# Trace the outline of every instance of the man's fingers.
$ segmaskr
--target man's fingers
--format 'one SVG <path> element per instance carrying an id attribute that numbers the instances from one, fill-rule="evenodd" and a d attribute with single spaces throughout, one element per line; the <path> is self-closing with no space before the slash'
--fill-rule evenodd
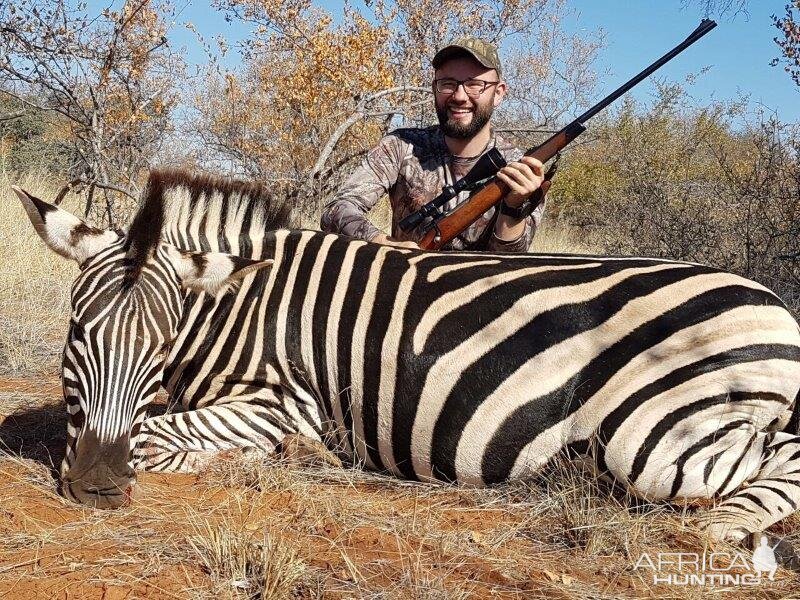
<path id="1" fill-rule="evenodd" d="M 535 167 L 522 162 L 514 162 L 508 164 L 504 169 L 508 174 L 514 176 L 518 173 L 522 174 L 527 179 L 533 181 L 537 179 L 537 177 L 541 177 L 541 175 L 537 175 L 535 171 Z"/>
<path id="2" fill-rule="evenodd" d="M 526 181 L 530 181 L 534 177 L 529 167 L 522 165 L 518 166 L 512 163 L 512 164 L 506 166 L 501 172 L 519 184 L 524 185 Z M 527 174 L 524 170 L 523 169 L 527 170 Z"/>
<path id="3" fill-rule="evenodd" d="M 511 176 L 515 176 L 517 172 L 520 173 L 537 188 L 544 178 L 543 167 L 542 163 L 536 159 L 529 157 L 523 157 L 523 161 L 513 162 L 507 165 L 503 170 Z"/>
<path id="4" fill-rule="evenodd" d="M 525 195 L 529 193 L 525 186 L 525 180 L 521 181 L 519 180 L 522 176 L 515 171 L 510 171 L 516 175 L 512 177 L 508 172 L 501 171 L 497 173 L 497 177 L 503 181 L 512 191 L 522 195 Z"/>
<path id="5" fill-rule="evenodd" d="M 538 176 L 542 177 L 544 173 L 544 166 L 542 162 L 535 158 L 527 156 L 523 156 L 519 162 L 527 166 Z"/>
<path id="6" fill-rule="evenodd" d="M 504 174 L 515 181 L 519 185 L 524 189 L 520 190 L 525 193 L 532 193 L 542 183 L 542 176 L 537 176 L 528 165 L 521 163 L 512 163 L 499 172 Z"/>

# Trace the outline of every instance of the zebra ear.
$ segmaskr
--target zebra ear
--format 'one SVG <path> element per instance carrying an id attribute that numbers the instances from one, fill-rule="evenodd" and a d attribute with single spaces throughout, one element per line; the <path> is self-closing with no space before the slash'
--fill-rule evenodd
<path id="1" fill-rule="evenodd" d="M 168 245 L 171 260 L 181 280 L 183 286 L 196 292 L 206 292 L 214 296 L 224 289 L 230 289 L 232 284 L 239 281 L 248 275 L 262 269 L 269 267 L 273 264 L 273 260 L 254 260 L 218 252 L 185 252 Z"/>
<path id="2" fill-rule="evenodd" d="M 46 202 L 16 186 L 11 187 L 21 201 L 32 224 L 38 234 L 49 248 L 63 257 L 77 261 L 79 264 L 98 253 L 119 239 L 119 234 L 112 230 L 99 229 L 88 225 L 81 219 L 67 211 Z"/>

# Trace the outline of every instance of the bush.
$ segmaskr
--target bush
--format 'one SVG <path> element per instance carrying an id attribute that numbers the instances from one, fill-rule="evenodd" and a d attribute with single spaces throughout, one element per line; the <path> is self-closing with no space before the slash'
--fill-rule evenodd
<path id="1" fill-rule="evenodd" d="M 14 115 L 24 110 L 21 116 L 5 120 L 0 119 L 0 153 L 4 170 L 19 175 L 30 172 L 48 172 L 66 175 L 70 162 L 70 152 L 67 144 L 56 138 L 56 127 L 42 111 L 26 107 L 21 103 L 0 92 L 0 118 L 6 115 Z"/>
<path id="2" fill-rule="evenodd" d="M 559 217 L 589 233 L 604 252 L 628 255 L 643 255 L 707 263 L 753 278 L 777 292 L 796 313 L 800 307 L 800 127 L 784 124 L 759 112 L 750 120 L 743 118 L 745 106 L 716 104 L 702 109 L 688 107 L 685 92 L 679 87 L 661 87 L 659 101 L 646 112 L 631 101 L 592 130 L 597 139 L 574 150 L 566 159 L 553 193 Z"/>

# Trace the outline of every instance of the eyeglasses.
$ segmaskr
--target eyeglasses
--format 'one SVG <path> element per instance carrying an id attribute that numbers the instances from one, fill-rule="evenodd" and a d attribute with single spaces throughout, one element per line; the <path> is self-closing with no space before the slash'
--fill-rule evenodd
<path id="1" fill-rule="evenodd" d="M 477 98 L 485 91 L 487 87 L 498 84 L 500 81 L 485 81 L 477 79 L 458 80 L 451 78 L 434 79 L 435 92 L 446 95 L 451 95 L 455 93 L 459 86 L 463 85 L 466 94 L 470 97 Z"/>

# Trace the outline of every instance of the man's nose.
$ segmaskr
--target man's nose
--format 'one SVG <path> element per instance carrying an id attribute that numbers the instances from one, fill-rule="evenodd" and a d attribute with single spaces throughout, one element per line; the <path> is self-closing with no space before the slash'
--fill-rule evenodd
<path id="1" fill-rule="evenodd" d="M 456 88 L 452 95 L 452 99 L 461 102 L 469 100 L 469 96 L 466 92 L 465 85 L 464 83 L 459 83 Z"/>

